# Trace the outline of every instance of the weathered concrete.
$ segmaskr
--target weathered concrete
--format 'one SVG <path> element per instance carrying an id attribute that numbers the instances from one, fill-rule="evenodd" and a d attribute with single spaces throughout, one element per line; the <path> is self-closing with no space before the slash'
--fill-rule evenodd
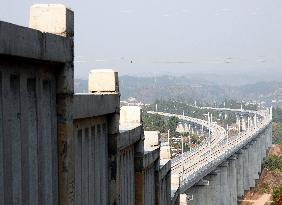
<path id="1" fill-rule="evenodd" d="M 248 191 L 249 189 L 249 163 L 248 150 L 249 146 L 248 145 L 242 148 L 244 149 L 242 149 L 243 155 L 243 175 L 244 181 L 243 179 L 244 184 L 243 182 L 244 191 Z"/>
<path id="2" fill-rule="evenodd" d="M 229 188 L 230 196 L 230 200 L 229 204 L 232 205 L 236 205 L 237 203 L 237 176 L 236 161 L 237 157 L 234 155 L 228 159 L 229 164 L 228 171 L 228 178 Z"/>
<path id="3" fill-rule="evenodd" d="M 156 146 L 159 146 L 160 132 L 158 131 L 144 131 L 144 138 L 145 138 L 144 142 L 144 146 L 146 149 L 146 147 L 148 148 Z"/>
<path id="4" fill-rule="evenodd" d="M 209 180 L 209 186 L 207 188 L 207 197 L 206 195 L 207 203 L 205 204 L 216 205 L 220 204 L 220 194 L 221 196 L 220 187 L 220 169 L 218 169 L 212 172 L 207 176 L 207 180 Z"/>
<path id="5" fill-rule="evenodd" d="M 32 6 L 30 10 L 29 27 L 32 28 L 39 30 L 42 32 L 52 33 L 57 35 L 74 37 L 74 15 L 72 10 L 68 9 L 65 5 L 59 4 L 36 4 Z"/>
<path id="6" fill-rule="evenodd" d="M 136 123 L 140 123 L 142 122 L 141 115 L 141 108 L 138 106 L 122 106 L 120 112 L 120 124 L 125 124 Z"/>
<path id="7" fill-rule="evenodd" d="M 94 94 L 76 94 L 74 95 L 73 108 L 73 117 L 74 119 L 87 118 L 96 116 L 100 116 L 110 114 L 117 112 L 118 109 L 119 111 L 119 107 L 117 107 L 119 104 L 119 100 L 120 98 L 118 93 L 109 94 L 111 93 L 107 94 L 98 94 L 100 95 Z"/>
<path id="8" fill-rule="evenodd" d="M 237 186 L 237 197 L 241 198 L 244 194 L 244 171 L 243 156 L 243 152 L 244 151 L 240 150 L 235 154 L 237 155 L 236 166 L 236 172 L 237 178 L 236 176 Z"/>
<path id="9" fill-rule="evenodd" d="M 228 168 L 229 164 L 227 161 L 223 163 L 219 166 L 220 168 L 220 182 L 221 194 L 220 203 L 221 205 L 225 205 L 229 204 L 230 200 L 230 193 L 228 181 Z"/>
<path id="10" fill-rule="evenodd" d="M 0 21 L 0 55 L 11 56 L 33 59 L 48 61 L 53 62 L 58 62 L 63 63 L 72 62 L 73 58 L 73 38 L 66 38 L 58 36 L 52 34 L 44 33 L 31 29 Z"/>

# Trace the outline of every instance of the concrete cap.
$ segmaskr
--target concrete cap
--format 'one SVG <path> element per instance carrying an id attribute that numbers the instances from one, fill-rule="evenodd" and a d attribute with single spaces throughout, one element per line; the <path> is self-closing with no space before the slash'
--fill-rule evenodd
<path id="1" fill-rule="evenodd" d="M 160 159 L 170 159 L 171 158 L 170 147 L 171 146 L 162 146 L 160 149 Z"/>
<path id="2" fill-rule="evenodd" d="M 64 5 L 60 4 L 34 4 L 30 9 L 29 27 L 34 29 L 39 30 L 42 32 L 50 33 L 67 37 L 73 37 L 74 35 L 74 15 L 73 11 L 68 8 Z"/>
<path id="3" fill-rule="evenodd" d="M 94 92 L 119 92 L 118 74 L 119 73 L 111 69 L 94 69 L 96 70 L 91 70 L 89 75 L 88 88 L 89 92 L 93 93 Z"/>
<path id="4" fill-rule="evenodd" d="M 157 146 L 159 145 L 160 133 L 159 131 L 144 131 L 144 135 L 145 139 L 144 144 L 145 147 L 152 147 Z"/>
<path id="5" fill-rule="evenodd" d="M 137 106 L 122 106 L 120 110 L 120 124 L 125 124 L 136 123 L 140 124 L 142 123 L 142 119 L 141 116 L 142 112 L 141 107 Z"/>
<path id="6" fill-rule="evenodd" d="M 173 174 L 171 176 L 171 186 L 176 187 L 178 187 L 180 182 L 180 179 L 179 175 Z"/>

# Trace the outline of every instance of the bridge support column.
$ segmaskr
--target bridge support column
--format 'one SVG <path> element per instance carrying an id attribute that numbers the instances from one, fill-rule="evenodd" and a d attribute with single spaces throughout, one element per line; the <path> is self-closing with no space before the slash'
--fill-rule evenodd
<path id="1" fill-rule="evenodd" d="M 261 144 L 262 144 L 261 140 L 261 136 L 259 135 L 257 139 L 257 164 L 258 172 L 259 176 L 261 172 L 262 158 L 262 153 L 261 146 L 262 148 Z"/>
<path id="2" fill-rule="evenodd" d="M 248 153 L 248 167 L 249 175 L 248 173 L 249 184 L 249 188 L 254 187 L 255 187 L 254 170 L 255 165 L 254 160 L 254 143 L 252 140 L 249 144 Z"/>
<path id="3" fill-rule="evenodd" d="M 243 180 L 244 178 L 243 183 L 244 191 L 248 191 L 249 189 L 249 164 L 248 149 L 248 145 L 247 145 L 242 149 L 243 155 Z"/>
<path id="4" fill-rule="evenodd" d="M 237 205 L 237 183 L 236 166 L 236 155 L 232 155 L 228 160 L 229 164 L 228 171 L 228 179 L 229 187 L 230 197 L 229 204 L 232 205 Z"/>
<path id="5" fill-rule="evenodd" d="M 189 201 L 189 205 L 205 205 L 204 202 L 205 201 L 204 196 L 204 185 L 198 185 L 196 184 L 188 190 L 186 194 L 191 195 L 193 196 L 193 200 Z"/>
<path id="6" fill-rule="evenodd" d="M 216 170 L 207 175 L 207 180 L 209 180 L 209 184 L 207 192 L 207 195 L 206 200 L 207 198 L 206 204 L 212 205 L 216 205 L 220 204 L 220 194 L 221 196 L 220 189 L 220 171 L 221 170 L 217 169 Z"/>
<path id="7" fill-rule="evenodd" d="M 268 141 L 267 139 L 268 144 L 267 142 L 268 145 L 268 148 L 271 148 L 272 144 L 272 127 L 273 126 L 269 125 L 266 130 L 267 136 Z"/>
<path id="8" fill-rule="evenodd" d="M 189 205 L 206 205 L 208 201 L 207 197 L 208 193 L 208 189 L 209 181 L 205 180 L 207 179 L 203 179 L 201 180 L 187 191 L 188 196 L 189 195 L 193 195 L 193 200 L 191 201 L 189 201 Z"/>
<path id="9" fill-rule="evenodd" d="M 262 134 L 263 142 L 263 160 L 266 156 L 267 146 L 267 136 L 265 130 Z"/>
<path id="10" fill-rule="evenodd" d="M 221 191 L 220 195 L 221 197 L 220 201 L 220 205 L 229 205 L 230 197 L 229 189 L 228 178 L 228 161 L 224 162 L 220 165 L 220 185 Z"/>
<path id="11" fill-rule="evenodd" d="M 244 194 L 244 173 L 243 156 L 243 152 L 244 151 L 240 150 L 235 154 L 237 154 L 237 158 L 236 162 L 237 174 L 236 172 L 237 178 L 237 197 L 241 198 Z"/>
<path id="12" fill-rule="evenodd" d="M 253 156 L 254 154 L 254 169 L 253 167 L 254 171 L 253 169 L 254 175 L 254 179 L 257 180 L 259 179 L 259 174 L 258 176 L 259 168 L 259 153 L 258 155 L 259 151 L 259 145 L 258 147 L 259 142 L 258 139 L 254 139 L 253 142 L 254 140 L 254 145 L 253 150 L 254 148 L 253 152 L 254 152 Z"/>

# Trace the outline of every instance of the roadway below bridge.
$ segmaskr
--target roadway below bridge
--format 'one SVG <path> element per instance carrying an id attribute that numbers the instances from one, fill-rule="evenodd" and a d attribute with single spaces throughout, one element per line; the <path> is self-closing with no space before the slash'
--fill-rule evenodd
<path id="1" fill-rule="evenodd" d="M 247 128 L 234 137 L 229 138 L 225 129 L 215 123 L 182 115 L 173 114 L 160 112 L 148 111 L 149 114 L 157 114 L 168 117 L 174 116 L 187 123 L 193 123 L 204 127 L 210 131 L 209 137 L 205 138 L 201 144 L 190 151 L 182 154 L 172 160 L 172 196 L 180 198 L 182 204 L 208 205 L 233 205 L 237 204 L 239 199 L 244 195 L 244 192 L 255 186 L 256 181 L 259 177 L 261 170 L 261 165 L 266 155 L 267 150 L 272 144 L 272 129 L 271 125 L 272 119 L 272 114 L 271 109 L 256 111 L 237 109 L 219 108 L 214 109 L 225 111 L 248 113 L 252 118 L 253 123 L 248 124 Z M 181 197 L 177 196 L 179 192 Z"/>

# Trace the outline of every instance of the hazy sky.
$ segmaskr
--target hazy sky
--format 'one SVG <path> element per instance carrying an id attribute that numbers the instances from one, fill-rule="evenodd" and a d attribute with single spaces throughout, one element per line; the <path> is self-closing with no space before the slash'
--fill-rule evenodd
<path id="1" fill-rule="evenodd" d="M 257 74 L 263 75 L 270 71 L 282 77 L 282 0 L 163 0 L 83 0 L 50 1 L 42 3 L 63 3 L 73 9 L 75 13 L 75 77 L 80 78 L 86 78 L 90 69 L 99 68 L 113 68 L 124 74 L 145 73 L 149 74 L 182 73 L 242 73 L 251 71 Z M 29 0 L 4 0 L 0 8 L 0 20 L 26 26 L 28 25 L 29 7 L 39 1 Z"/>

